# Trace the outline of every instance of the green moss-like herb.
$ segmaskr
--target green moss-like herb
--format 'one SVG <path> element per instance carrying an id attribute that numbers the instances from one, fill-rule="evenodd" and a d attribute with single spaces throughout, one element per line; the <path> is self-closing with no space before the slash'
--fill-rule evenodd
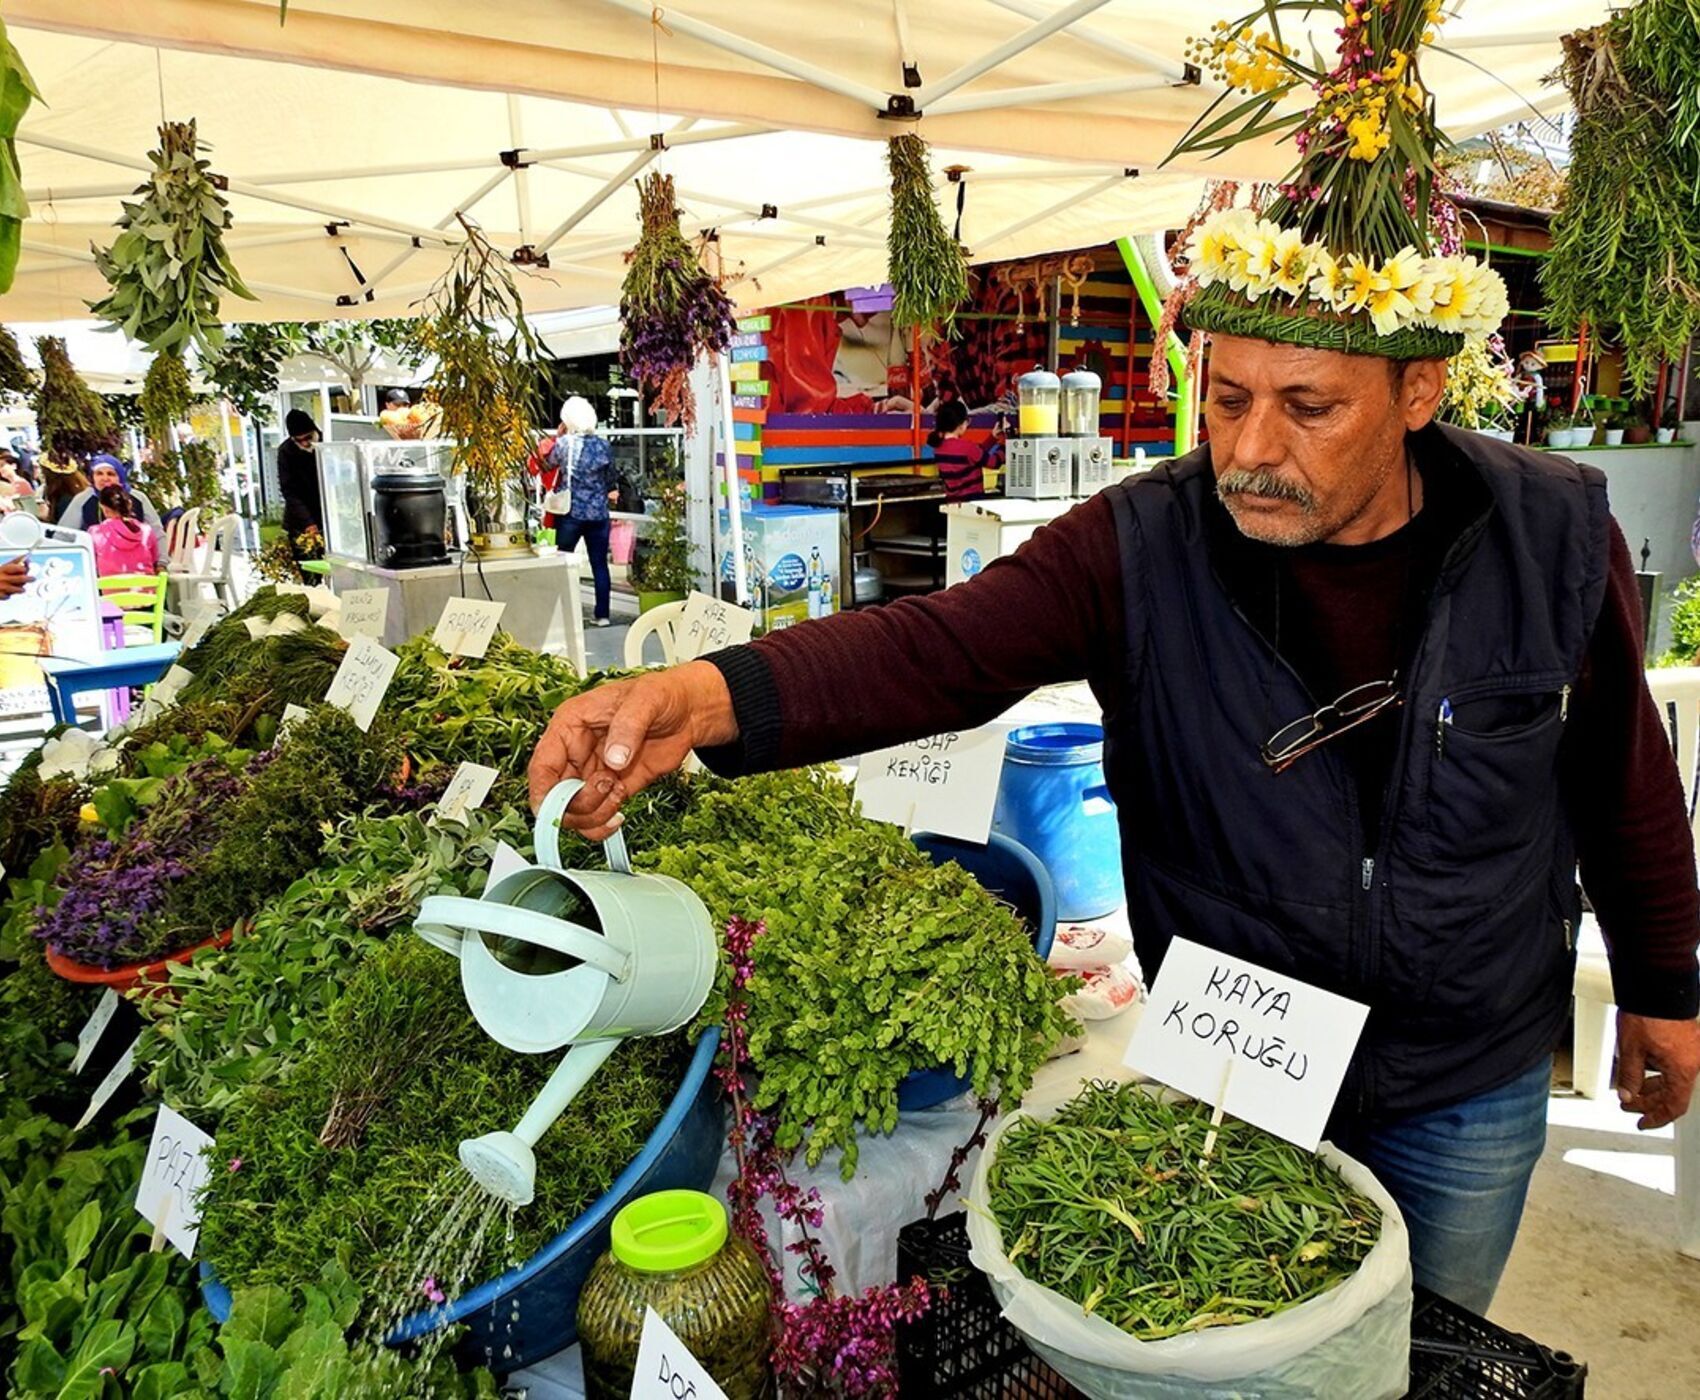
<path id="1" fill-rule="evenodd" d="M 1144 1341 L 1268 1317 L 1335 1287 L 1354 1273 L 1380 1236 L 1380 1210 L 1317 1157 L 1237 1119 L 1224 1120 L 1208 1162 L 1201 1157 L 1212 1111 L 1206 1103 L 1166 1101 L 1145 1086 L 1094 1082 L 1050 1120 L 1019 1120 L 1000 1139 L 988 1177 L 988 1197 L 1008 1257 L 1027 1276 Z"/>
<path id="2" fill-rule="evenodd" d="M 322 1039 L 286 1084 L 249 1093 L 220 1132 L 220 1151 L 241 1159 L 241 1169 L 214 1178 L 200 1239 L 201 1249 L 226 1282 L 289 1282 L 314 1276 L 327 1259 L 340 1257 L 362 1287 L 371 1287 L 403 1266 L 398 1253 L 415 1214 L 454 1164 L 460 1139 L 513 1125 L 552 1072 L 557 1056 L 521 1056 L 496 1045 L 474 1022 L 464 1002 L 456 960 L 410 935 L 394 937 L 363 965 L 334 1009 Z M 637 1154 L 678 1088 L 688 1047 L 679 1036 L 626 1041 L 538 1145 L 537 1199 L 518 1214 L 512 1255 L 524 1259 L 589 1205 Z M 319 1141 L 339 1082 L 382 1059 L 381 1047 L 362 1037 L 375 1005 L 393 998 L 399 986 L 412 992 L 412 1015 L 436 1027 L 431 1041 L 414 1060 L 374 1087 L 385 1095 L 357 1146 L 333 1151 Z"/>
<path id="3" fill-rule="evenodd" d="M 41 749 L 37 749 L 26 756 L 0 794 L 0 866 L 11 872 L 25 871 L 36 855 L 58 841 L 68 845 L 75 839 L 85 790 L 77 781 L 65 775 L 43 780 L 40 775 Z"/>

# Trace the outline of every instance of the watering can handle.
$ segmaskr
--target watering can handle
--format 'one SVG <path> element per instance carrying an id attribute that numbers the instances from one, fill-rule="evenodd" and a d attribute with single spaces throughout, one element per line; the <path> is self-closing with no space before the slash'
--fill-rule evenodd
<path id="1" fill-rule="evenodd" d="M 560 821 L 568 806 L 585 784 L 580 778 L 568 778 L 560 781 L 547 795 L 538 810 L 534 832 L 535 849 L 539 862 L 544 868 L 557 872 L 563 872 L 559 851 Z M 617 873 L 629 875 L 633 873 L 622 835 L 616 830 L 603 843 L 610 868 Z"/>
<path id="2" fill-rule="evenodd" d="M 422 902 L 415 930 L 438 947 L 459 946 L 458 928 L 499 937 L 519 939 L 573 958 L 622 982 L 630 972 L 630 957 L 611 946 L 607 939 L 569 922 L 534 911 L 503 904 L 457 896 L 432 896 Z"/>

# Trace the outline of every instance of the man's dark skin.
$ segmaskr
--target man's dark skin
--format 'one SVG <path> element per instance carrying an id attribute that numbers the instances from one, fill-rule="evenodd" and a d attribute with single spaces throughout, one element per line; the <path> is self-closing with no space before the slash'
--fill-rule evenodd
<path id="1" fill-rule="evenodd" d="M 1357 545 L 1382 539 L 1402 527 L 1422 505 L 1421 475 L 1407 470 L 1405 438 L 1433 421 L 1445 383 L 1446 361 L 1435 359 L 1396 364 L 1364 357 L 1221 335 L 1211 338 L 1209 393 L 1210 448 L 1219 495 L 1242 534 L 1283 548 L 1318 543 Z M 599 841 L 618 828 L 624 799 L 682 765 L 692 751 L 736 742 L 739 728 L 721 671 L 701 661 L 604 686 L 564 703 L 555 713 L 531 761 L 529 776 L 533 806 L 563 777 L 584 777 L 586 788 L 562 824 Z M 1621 1104 L 1645 1131 L 1665 1126 L 1686 1113 L 1700 1064 L 1700 1022 L 1638 1016 L 1619 1010 L 1617 1086 Z"/>

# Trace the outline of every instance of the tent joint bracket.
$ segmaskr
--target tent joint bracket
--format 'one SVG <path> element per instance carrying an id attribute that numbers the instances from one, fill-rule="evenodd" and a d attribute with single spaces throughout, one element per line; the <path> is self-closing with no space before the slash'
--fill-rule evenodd
<path id="1" fill-rule="evenodd" d="M 327 237 L 338 238 L 351 226 L 348 220 L 333 220 L 326 223 L 324 227 Z"/>
<path id="2" fill-rule="evenodd" d="M 917 64 L 910 62 L 904 62 L 902 68 L 903 84 L 906 89 L 915 89 L 922 86 L 922 78 Z"/>
<path id="3" fill-rule="evenodd" d="M 649 149 L 653 152 L 662 152 L 668 149 L 666 138 L 666 133 L 660 132 L 650 133 L 649 140 Z"/>
<path id="4" fill-rule="evenodd" d="M 1202 72 L 1198 65 L 1189 62 L 1183 64 L 1183 71 L 1181 79 L 1172 86 L 1178 87 L 1199 86 L 1202 81 Z"/>
<path id="5" fill-rule="evenodd" d="M 778 206 L 772 203 L 764 203 L 761 207 L 760 218 L 763 220 L 776 220 L 779 216 L 779 211 Z"/>
<path id="6" fill-rule="evenodd" d="M 524 147 L 498 151 L 498 158 L 501 164 L 511 170 L 520 170 L 528 168 L 534 162 L 526 158 L 526 153 Z"/>
<path id="7" fill-rule="evenodd" d="M 891 94 L 887 100 L 886 108 L 878 114 L 883 118 L 907 120 L 920 117 L 922 113 L 916 104 L 915 99 L 907 94 Z"/>
<path id="8" fill-rule="evenodd" d="M 540 253 L 533 244 L 525 244 L 515 248 L 510 256 L 511 262 L 515 265 L 547 269 L 551 266 L 548 252 Z"/>

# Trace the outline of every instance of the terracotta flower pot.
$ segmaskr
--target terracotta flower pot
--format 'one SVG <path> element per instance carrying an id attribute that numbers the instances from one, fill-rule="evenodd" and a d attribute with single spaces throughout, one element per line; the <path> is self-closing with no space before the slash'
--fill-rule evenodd
<path id="1" fill-rule="evenodd" d="M 214 937 L 151 962 L 130 964 L 111 969 L 105 969 L 81 962 L 47 949 L 45 955 L 49 968 L 58 976 L 72 983 L 108 987 L 121 994 L 145 985 L 148 996 L 169 992 L 169 969 L 172 964 L 187 964 L 197 953 L 226 947 L 232 940 L 236 930 L 232 928 Z"/>

